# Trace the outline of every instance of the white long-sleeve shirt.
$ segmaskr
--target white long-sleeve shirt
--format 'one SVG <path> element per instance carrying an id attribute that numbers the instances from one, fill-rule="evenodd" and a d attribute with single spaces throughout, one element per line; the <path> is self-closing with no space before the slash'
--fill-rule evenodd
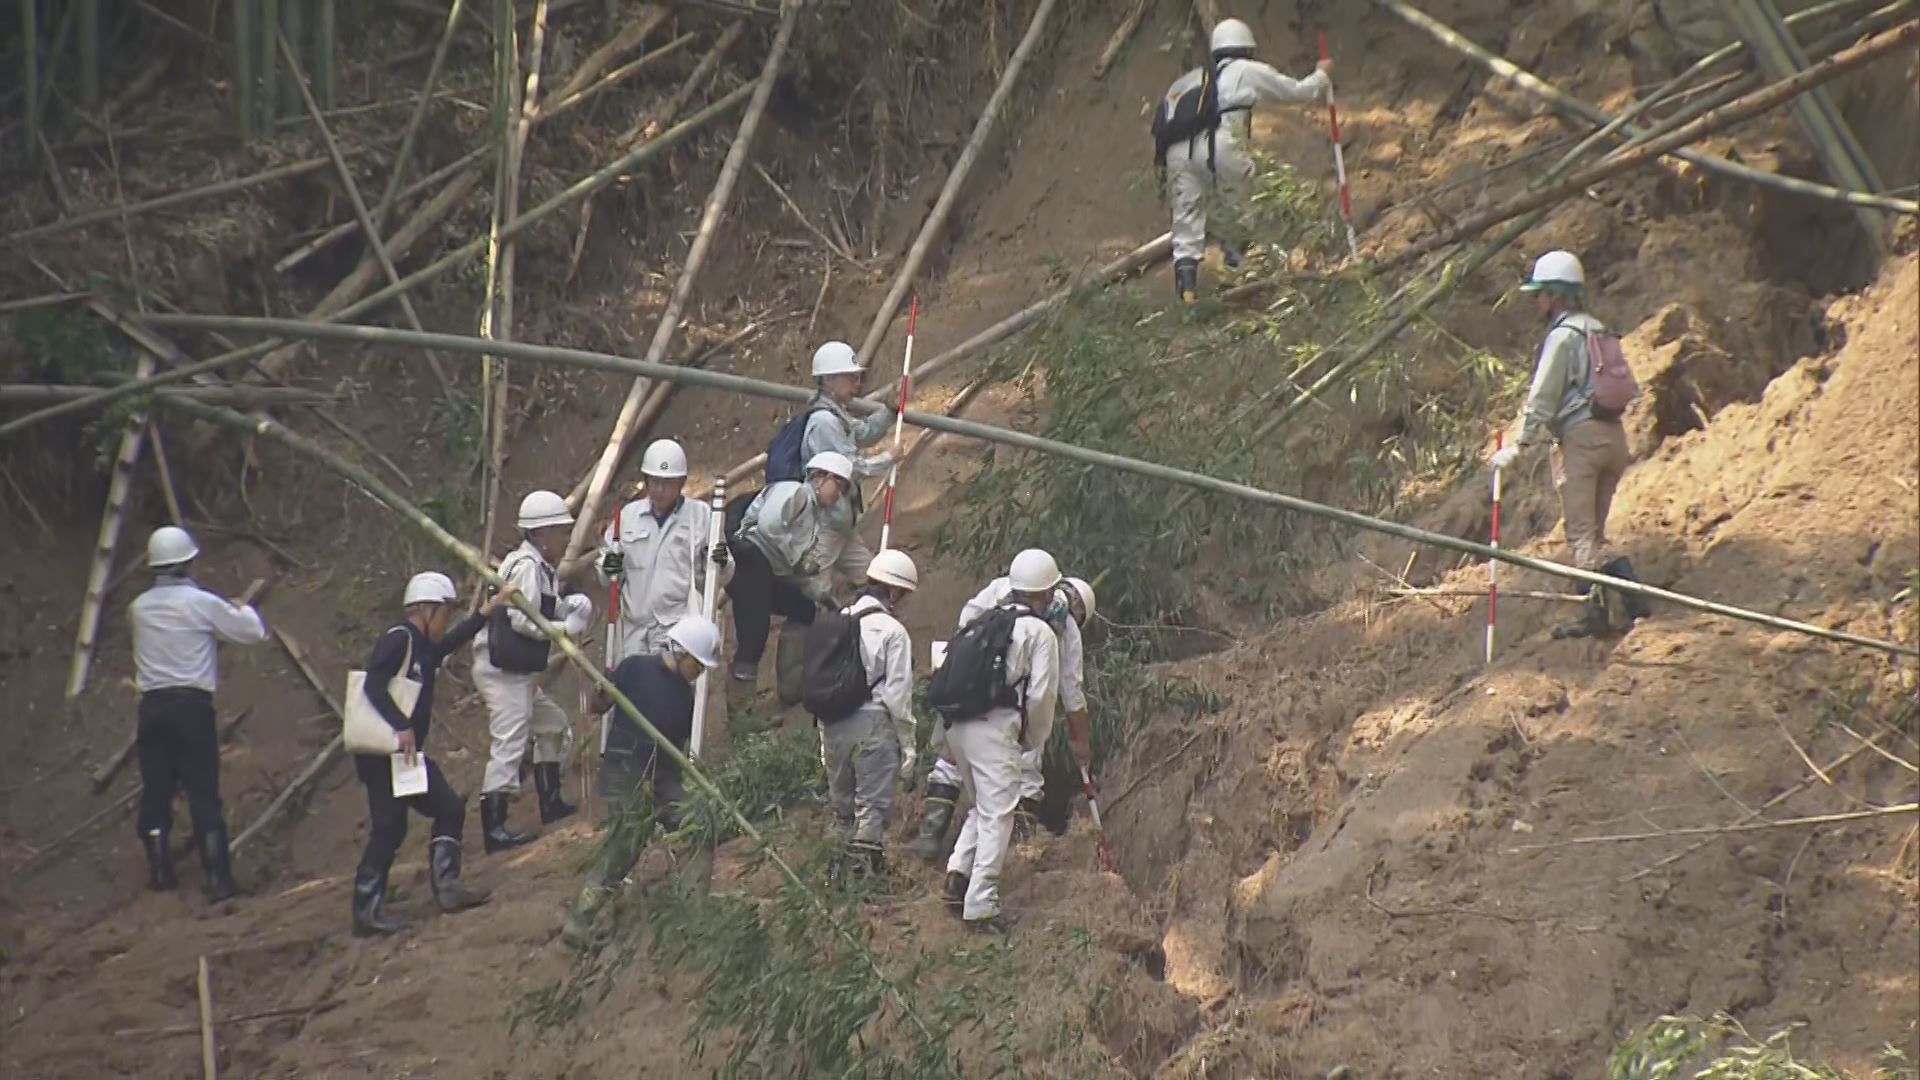
<path id="1" fill-rule="evenodd" d="M 1298 103 L 1316 100 L 1326 94 L 1331 80 L 1318 70 L 1300 80 L 1287 77 L 1267 63 L 1249 58 L 1229 58 L 1218 63 L 1217 91 L 1222 118 L 1215 134 L 1214 151 L 1216 165 L 1223 160 L 1237 163 L 1242 156 L 1240 148 L 1250 142 L 1250 109 L 1260 103 Z M 1200 83 L 1204 69 L 1194 68 L 1168 87 L 1168 100 L 1175 100 Z M 1206 159 L 1206 135 L 1196 137 L 1197 159 L 1204 163 Z"/>
<path id="2" fill-rule="evenodd" d="M 511 585 L 537 609 L 547 610 L 546 603 L 549 598 L 553 600 L 552 619 L 560 621 L 566 634 L 576 638 L 583 634 L 589 623 L 593 608 L 590 598 L 578 593 L 558 597 L 555 571 L 529 539 L 524 541 L 501 562 L 499 572 L 504 582 Z M 509 626 L 523 636 L 536 640 L 547 640 L 547 636 L 519 607 L 509 604 L 506 609 Z M 483 628 L 475 638 L 475 649 L 483 653 L 488 647 L 490 630 Z"/>
<path id="3" fill-rule="evenodd" d="M 1526 445 L 1551 439 L 1559 440 L 1574 425 L 1590 417 L 1592 394 L 1591 366 L 1586 347 L 1586 334 L 1605 332 L 1605 326 L 1589 314 L 1570 312 L 1557 318 L 1542 342 L 1528 396 L 1522 410 L 1518 443 Z"/>
<path id="4" fill-rule="evenodd" d="M 223 642 L 246 645 L 264 642 L 268 630 L 252 606 L 236 606 L 203 589 L 186 576 L 162 575 L 129 606 L 137 687 L 141 692 L 178 687 L 215 691 L 218 679 L 218 643 Z"/>
<path id="5" fill-rule="evenodd" d="M 648 499 L 639 498 L 624 505 L 603 537 L 602 551 L 620 550 L 624 561 L 620 595 L 621 617 L 629 653 L 638 649 L 651 630 L 669 628 L 688 615 L 700 612 L 703 602 L 703 589 L 710 570 L 708 543 L 713 512 L 707 503 L 681 498 L 663 520 L 655 514 Z M 603 585 L 609 581 L 604 573 L 598 574 Z"/>
<path id="6" fill-rule="evenodd" d="M 1088 706 L 1084 688 L 1084 649 L 1080 626 L 1068 616 L 1056 631 L 1059 643 L 1059 702 L 1069 712 L 1084 711 Z M 994 607 L 1009 602 L 1013 592 L 1008 578 L 1003 576 L 989 583 L 963 607 L 958 625 L 961 629 Z"/>
<path id="7" fill-rule="evenodd" d="M 860 708 L 883 710 L 900 736 L 902 747 L 910 751 L 915 746 L 915 721 L 912 711 L 913 676 L 911 638 L 905 627 L 877 597 L 864 595 L 843 611 L 851 617 L 874 611 L 859 621 L 861 656 L 869 682 L 876 683 L 871 700 Z"/>
<path id="8" fill-rule="evenodd" d="M 886 452 L 863 458 L 858 451 L 881 441 L 893 424 L 893 412 L 885 407 L 861 419 L 855 419 L 847 409 L 823 395 L 812 406 L 803 436 L 801 458 L 803 464 L 822 452 L 837 452 L 847 457 L 852 463 L 856 479 L 885 475 L 892 463 L 891 452 Z"/>
<path id="9" fill-rule="evenodd" d="M 1021 745 L 1028 750 L 1044 747 L 1052 730 L 1060 677 L 1059 645 L 1055 633 L 1046 622 L 1035 616 L 1023 615 L 1016 621 L 1007 656 L 1006 669 L 1008 686 L 1018 687 L 1024 683 L 1025 722 Z M 1021 714 L 1020 708 L 997 706 L 987 712 L 987 719 L 1019 721 Z"/>

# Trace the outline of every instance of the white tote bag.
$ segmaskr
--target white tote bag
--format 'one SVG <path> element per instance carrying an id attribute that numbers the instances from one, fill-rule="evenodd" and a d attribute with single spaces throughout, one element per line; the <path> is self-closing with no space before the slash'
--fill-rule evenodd
<path id="1" fill-rule="evenodd" d="M 342 742 L 349 753 L 373 755 L 393 755 L 399 750 L 395 730 L 373 705 L 365 691 L 367 673 L 361 669 L 348 672 Z M 410 718 L 420 695 L 421 683 L 406 676 L 412 665 L 412 633 L 404 630 L 407 634 L 406 653 L 398 674 L 387 683 L 388 692 L 401 714 Z"/>

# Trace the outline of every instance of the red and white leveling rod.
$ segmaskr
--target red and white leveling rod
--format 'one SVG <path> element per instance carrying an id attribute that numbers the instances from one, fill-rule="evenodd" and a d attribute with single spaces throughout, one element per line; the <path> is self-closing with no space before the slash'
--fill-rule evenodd
<path id="1" fill-rule="evenodd" d="M 1498 560 L 1490 559 L 1488 565 L 1488 596 L 1486 638 L 1486 663 L 1491 664 L 1494 654 L 1497 599 L 1497 574 Z M 1491 525 L 1490 546 L 1497 550 L 1500 546 L 1501 469 L 1497 467 L 1492 470 L 1491 489 Z M 1503 447 L 1503 433 L 1496 433 L 1496 451 Z"/>
<path id="2" fill-rule="evenodd" d="M 1350 190 L 1345 168 L 1342 143 L 1331 81 L 1329 81 L 1327 96 L 1332 146 L 1339 192 L 1341 211 L 1351 258 L 1357 259 L 1357 242 L 1352 220 Z M 1330 59 L 1324 34 L 1319 34 L 1318 39 L 1319 55 L 1322 60 Z"/>
<path id="3" fill-rule="evenodd" d="M 885 497 L 883 523 L 880 545 L 882 551 L 889 549 L 903 435 L 904 414 L 909 398 L 911 382 L 911 369 L 917 320 L 918 303 L 916 294 L 911 301 L 898 403 L 892 453 L 893 461 L 889 474 Z"/>

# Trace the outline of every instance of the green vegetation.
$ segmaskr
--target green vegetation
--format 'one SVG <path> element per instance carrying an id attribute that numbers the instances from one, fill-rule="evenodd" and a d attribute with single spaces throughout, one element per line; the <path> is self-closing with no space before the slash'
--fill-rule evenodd
<path id="1" fill-rule="evenodd" d="M 1710 1018 L 1662 1016 L 1608 1055 L 1606 1080 L 1876 1080 L 1915 1080 L 1915 1071 L 1903 1052 L 1890 1045 L 1884 1047 L 1872 1072 L 1863 1076 L 1796 1059 L 1791 1046 L 1791 1026 L 1762 1039 L 1755 1039 L 1740 1023 L 1722 1013 Z"/>

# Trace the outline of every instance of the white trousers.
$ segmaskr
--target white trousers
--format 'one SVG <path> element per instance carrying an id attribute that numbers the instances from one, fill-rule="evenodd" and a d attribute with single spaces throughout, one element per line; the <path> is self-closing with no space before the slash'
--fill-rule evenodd
<path id="1" fill-rule="evenodd" d="M 1042 767 L 1044 756 L 1044 745 L 1043 747 L 1021 751 L 1021 782 L 1019 798 L 1038 802 L 1043 794 L 1044 782 Z"/>
<path id="2" fill-rule="evenodd" d="M 493 666 L 481 650 L 476 650 L 473 668 L 474 681 L 488 710 L 490 739 L 489 758 L 483 774 L 482 794 L 518 791 L 520 764 L 531 743 L 533 764 L 563 761 L 569 721 L 565 711 L 539 686 L 535 675 L 503 671 Z"/>
<path id="3" fill-rule="evenodd" d="M 1018 743 L 1020 717 L 1011 710 L 996 709 L 984 719 L 954 724 L 947 730 L 947 749 L 960 771 L 962 791 L 973 800 L 946 868 L 970 877 L 962 914 L 967 921 L 991 918 L 1000 912 L 999 880 L 1011 837 L 1012 818 L 1021 786 L 1021 749 Z"/>
<path id="4" fill-rule="evenodd" d="M 1252 163 L 1224 138 L 1216 143 L 1213 169 L 1208 167 L 1206 139 L 1194 140 L 1194 153 L 1189 157 L 1186 144 L 1176 144 L 1169 148 L 1167 156 L 1167 178 L 1174 260 L 1198 260 L 1204 256 L 1207 238 L 1207 208 L 1212 201 L 1243 198 L 1252 176 Z"/>

